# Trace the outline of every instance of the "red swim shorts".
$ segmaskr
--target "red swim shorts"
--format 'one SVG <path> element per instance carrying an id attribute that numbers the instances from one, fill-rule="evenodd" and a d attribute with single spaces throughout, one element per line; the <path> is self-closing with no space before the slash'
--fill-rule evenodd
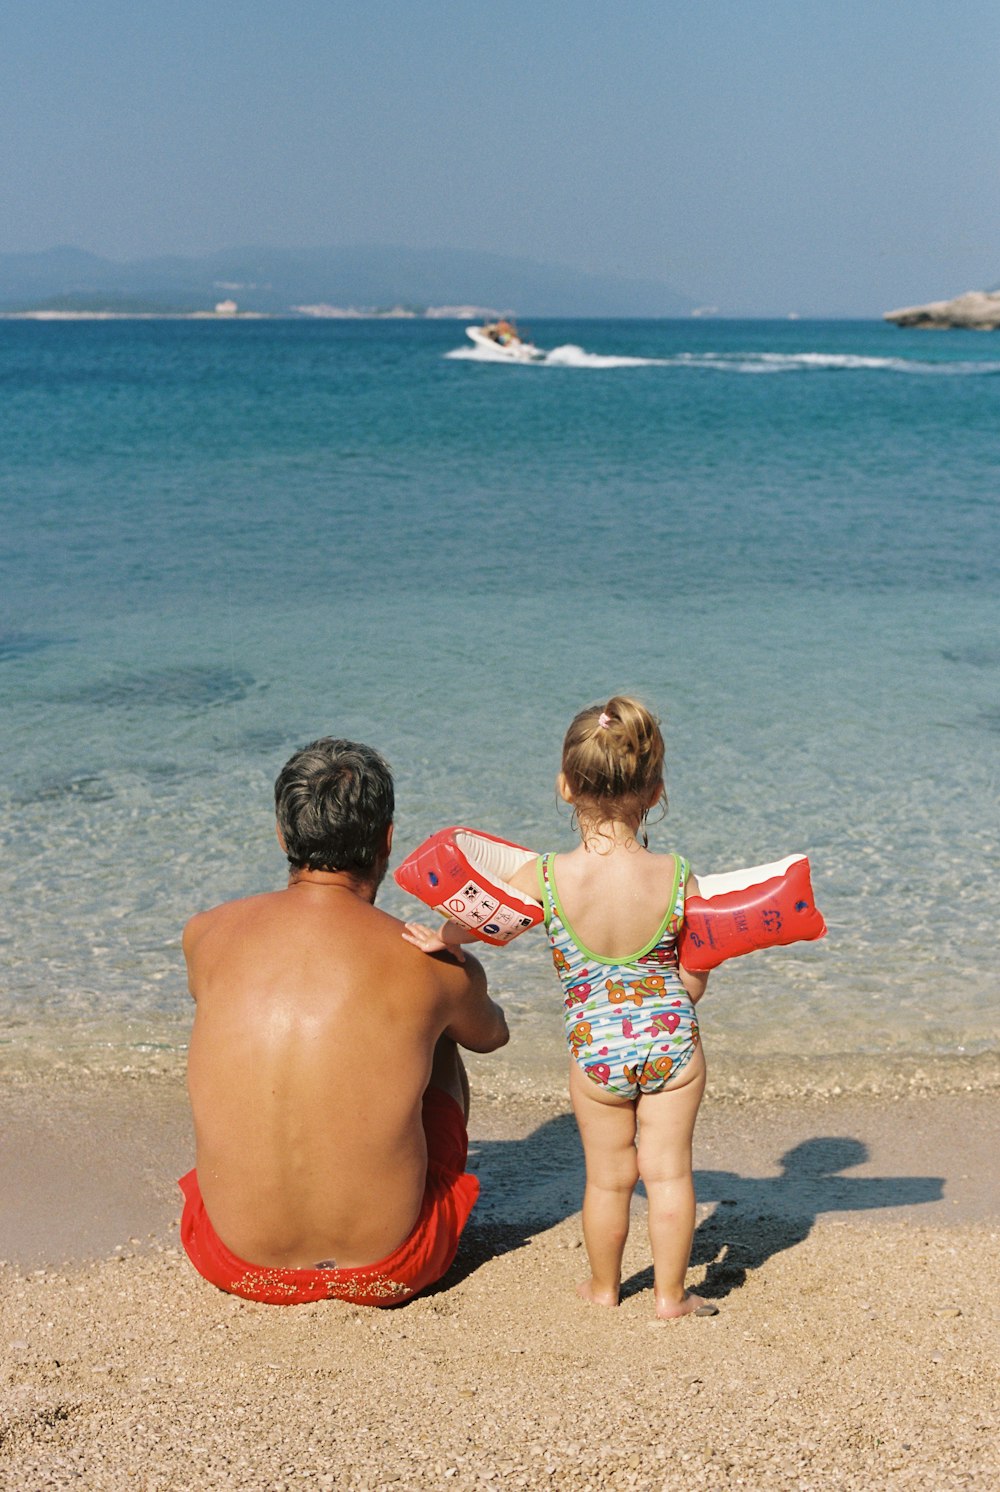
<path id="1" fill-rule="evenodd" d="M 195 1169 L 178 1181 L 185 1198 L 180 1230 L 182 1243 L 194 1268 L 207 1280 L 226 1292 L 265 1303 L 294 1304 L 334 1298 L 381 1308 L 401 1304 L 442 1277 L 453 1261 L 461 1234 L 480 1191 L 478 1178 L 463 1171 L 467 1160 L 468 1141 L 463 1114 L 455 1099 L 433 1087 L 424 1094 L 422 1118 L 427 1141 L 428 1163 L 424 1197 L 419 1217 L 409 1236 L 389 1256 L 373 1264 L 353 1269 L 288 1269 L 250 1264 L 235 1256 L 218 1237 L 206 1213 Z"/>

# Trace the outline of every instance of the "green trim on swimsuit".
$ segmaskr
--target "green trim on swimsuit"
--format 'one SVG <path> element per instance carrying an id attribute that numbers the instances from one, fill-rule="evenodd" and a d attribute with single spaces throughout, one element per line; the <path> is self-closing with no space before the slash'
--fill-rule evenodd
<path id="1" fill-rule="evenodd" d="M 585 957 L 596 962 L 610 965 L 635 963 L 657 946 L 664 934 L 668 923 L 674 914 L 682 867 L 682 857 L 674 854 L 675 868 L 672 888 L 668 902 L 668 909 L 655 935 L 637 952 L 622 956 L 608 956 L 598 954 L 582 942 L 566 915 L 560 899 L 554 869 L 555 852 L 548 857 L 549 887 L 554 907 L 567 933 Z"/>
<path id="2" fill-rule="evenodd" d="M 544 910 L 544 927 L 548 928 L 551 910 L 548 895 L 544 872 L 545 855 L 537 855 L 536 860 L 536 878 L 539 889 L 539 898 Z"/>

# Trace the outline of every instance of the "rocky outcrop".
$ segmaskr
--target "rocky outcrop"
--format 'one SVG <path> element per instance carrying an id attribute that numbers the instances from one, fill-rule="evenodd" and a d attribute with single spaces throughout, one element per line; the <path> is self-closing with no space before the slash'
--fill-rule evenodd
<path id="1" fill-rule="evenodd" d="M 962 328 L 976 330 L 1000 330 L 1000 290 L 988 292 L 971 291 L 950 300 L 934 302 L 919 306 L 905 308 L 885 313 L 884 319 L 901 327 L 916 327 L 928 329 Z"/>

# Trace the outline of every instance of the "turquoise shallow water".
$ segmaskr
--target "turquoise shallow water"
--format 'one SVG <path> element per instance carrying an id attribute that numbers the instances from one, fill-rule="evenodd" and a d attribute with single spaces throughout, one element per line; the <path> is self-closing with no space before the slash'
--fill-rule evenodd
<path id="1" fill-rule="evenodd" d="M 0 323 L 2 589 L 0 651 L 4 909 L 0 940 L 0 1037 L 9 1052 L 127 1053 L 182 1046 L 188 1018 L 177 939 L 191 910 L 281 881 L 270 821 L 270 782 L 289 750 L 320 733 L 355 735 L 383 748 L 397 772 L 401 848 L 444 823 L 466 821 L 548 849 L 570 840 L 552 790 L 564 724 L 580 705 L 622 687 L 642 693 L 665 717 L 671 814 L 655 835 L 708 872 L 808 851 L 831 936 L 823 943 L 743 959 L 717 975 L 705 1018 L 709 1047 L 731 1065 L 814 1056 L 841 1063 L 982 1053 L 996 1044 L 995 892 L 1000 681 L 997 514 L 1000 345 L 983 336 L 908 333 L 868 323 L 535 323 L 532 336 L 555 355 L 538 367 L 506 367 L 457 356 L 463 329 L 452 322 L 236 323 Z M 559 1051 L 559 992 L 537 939 L 486 958 L 515 1021 L 514 1064 Z M 389 883 L 383 901 L 394 912 L 413 906 Z"/>

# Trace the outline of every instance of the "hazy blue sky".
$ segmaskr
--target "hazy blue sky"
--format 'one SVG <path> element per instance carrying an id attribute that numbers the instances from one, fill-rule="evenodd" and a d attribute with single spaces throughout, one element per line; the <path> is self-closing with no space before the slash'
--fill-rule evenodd
<path id="1" fill-rule="evenodd" d="M 1000 281 L 1000 4 L 993 0 L 461 0 L 75 0 L 6 0 L 0 23 L 0 253 L 72 243 L 118 259 L 256 243 L 295 247 L 374 242 L 484 249 L 662 281 L 731 313 L 867 314 Z"/>

